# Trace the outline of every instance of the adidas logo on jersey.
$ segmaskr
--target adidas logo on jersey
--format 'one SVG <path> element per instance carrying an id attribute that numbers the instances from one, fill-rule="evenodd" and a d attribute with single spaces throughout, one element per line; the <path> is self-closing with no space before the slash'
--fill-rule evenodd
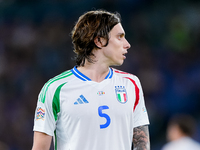
<path id="1" fill-rule="evenodd" d="M 80 95 L 76 102 L 74 102 L 74 105 L 81 104 L 89 103 L 83 95 Z"/>

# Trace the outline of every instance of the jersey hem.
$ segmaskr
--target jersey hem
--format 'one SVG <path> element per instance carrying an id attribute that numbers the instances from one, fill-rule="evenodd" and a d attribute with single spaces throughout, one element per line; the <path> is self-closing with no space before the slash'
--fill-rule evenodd
<path id="1" fill-rule="evenodd" d="M 44 133 L 51 136 L 54 136 L 54 132 L 53 134 L 50 130 L 46 130 L 43 128 L 38 127 L 34 126 L 33 131 L 36 131 Z"/>
<path id="2" fill-rule="evenodd" d="M 134 128 L 141 126 L 148 125 L 150 124 L 149 121 L 147 122 L 141 122 L 137 124 L 134 125 Z"/>

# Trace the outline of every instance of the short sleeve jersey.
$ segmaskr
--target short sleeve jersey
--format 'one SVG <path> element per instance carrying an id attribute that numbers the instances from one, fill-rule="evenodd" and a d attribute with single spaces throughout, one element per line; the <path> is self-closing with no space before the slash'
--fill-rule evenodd
<path id="1" fill-rule="evenodd" d="M 148 115 L 145 106 L 142 88 L 139 80 L 136 76 L 117 70 L 113 68 L 109 68 L 109 73 L 103 81 L 99 83 L 93 81 L 79 71 L 74 66 L 74 68 L 63 73 L 49 80 L 43 87 L 39 95 L 35 114 L 34 127 L 34 131 L 42 132 L 54 137 L 54 144 L 55 150 L 130 150 L 132 145 L 133 129 L 135 127 L 149 124 Z"/>

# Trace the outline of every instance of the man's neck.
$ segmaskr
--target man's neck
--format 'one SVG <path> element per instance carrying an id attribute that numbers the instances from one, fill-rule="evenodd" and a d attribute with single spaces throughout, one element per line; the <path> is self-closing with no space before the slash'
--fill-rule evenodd
<path id="1" fill-rule="evenodd" d="M 109 72 L 109 67 L 107 66 L 103 66 L 103 64 L 93 63 L 86 62 L 84 65 L 85 66 L 81 66 L 77 67 L 78 70 L 85 75 L 91 79 L 92 81 L 99 82 L 103 81 Z"/>

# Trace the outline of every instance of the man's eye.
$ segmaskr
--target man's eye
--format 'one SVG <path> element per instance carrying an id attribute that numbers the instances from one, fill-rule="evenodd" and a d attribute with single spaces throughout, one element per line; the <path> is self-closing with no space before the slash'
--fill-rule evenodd
<path id="1" fill-rule="evenodd" d="M 120 39 L 124 38 L 124 34 L 120 34 L 119 36 L 119 40 Z"/>
<path id="2" fill-rule="evenodd" d="M 117 38 L 121 39 L 125 36 L 121 35 L 118 35 L 120 36 Z"/>

